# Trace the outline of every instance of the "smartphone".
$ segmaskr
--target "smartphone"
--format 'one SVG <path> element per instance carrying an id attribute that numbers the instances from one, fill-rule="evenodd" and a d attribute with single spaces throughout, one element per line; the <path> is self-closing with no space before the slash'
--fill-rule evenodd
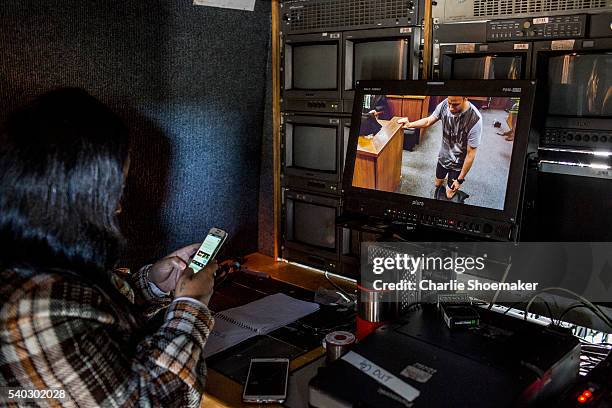
<path id="1" fill-rule="evenodd" d="M 251 360 L 247 378 L 243 394 L 243 401 L 249 403 L 282 403 L 286 400 L 288 378 L 289 360 L 285 358 L 253 358 Z"/>
<path id="2" fill-rule="evenodd" d="M 214 258 L 225 241 L 228 234 L 223 230 L 216 228 L 211 228 L 203 242 L 190 261 L 189 266 L 196 274 L 207 265 Z"/>

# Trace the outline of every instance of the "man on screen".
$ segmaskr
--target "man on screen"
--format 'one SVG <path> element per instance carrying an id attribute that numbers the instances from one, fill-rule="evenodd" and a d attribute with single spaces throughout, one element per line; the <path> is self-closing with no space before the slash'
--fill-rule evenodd
<path id="1" fill-rule="evenodd" d="M 478 146 L 480 145 L 482 133 L 482 117 L 479 111 L 465 96 L 449 96 L 440 103 L 429 117 L 410 122 L 408 118 L 403 118 L 398 121 L 405 128 L 427 128 L 435 124 L 438 120 L 442 121 L 442 141 L 436 169 L 435 182 L 436 191 L 444 182 L 447 178 L 446 196 L 449 200 L 453 198 L 465 180 L 472 166 Z"/>

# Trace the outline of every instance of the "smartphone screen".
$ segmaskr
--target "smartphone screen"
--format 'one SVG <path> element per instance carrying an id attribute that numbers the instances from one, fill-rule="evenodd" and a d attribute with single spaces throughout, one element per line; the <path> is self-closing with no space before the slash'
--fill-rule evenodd
<path id="1" fill-rule="evenodd" d="M 215 256 L 218 249 L 223 242 L 225 238 L 225 236 L 218 235 L 212 232 L 210 232 L 207 236 L 202 244 L 198 250 L 195 254 L 189 266 L 196 273 L 205 267 L 211 259 Z"/>
<path id="2" fill-rule="evenodd" d="M 244 394 L 244 399 L 258 399 L 259 396 L 264 400 L 270 400 L 274 398 L 284 399 L 286 395 L 286 391 L 289 360 L 281 360 L 277 361 L 263 361 L 253 360 L 251 363 L 247 380 L 245 387 Z"/>

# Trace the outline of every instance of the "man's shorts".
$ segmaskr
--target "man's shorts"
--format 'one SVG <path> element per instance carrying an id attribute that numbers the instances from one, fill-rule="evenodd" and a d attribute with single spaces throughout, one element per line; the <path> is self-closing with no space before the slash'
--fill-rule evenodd
<path id="1" fill-rule="evenodd" d="M 447 169 L 444 167 L 438 162 L 436 169 L 436 178 L 439 179 L 444 179 L 448 174 L 447 184 L 449 188 L 452 186 L 454 180 L 455 180 L 459 177 L 460 171 L 458 170 Z"/>

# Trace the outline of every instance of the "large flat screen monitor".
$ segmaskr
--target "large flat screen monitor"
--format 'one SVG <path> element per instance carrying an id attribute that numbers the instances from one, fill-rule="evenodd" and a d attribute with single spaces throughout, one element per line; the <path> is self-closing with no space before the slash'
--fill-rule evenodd
<path id="1" fill-rule="evenodd" d="M 359 83 L 354 104 L 351 133 L 348 145 L 343 187 L 347 210 L 374 216 L 391 216 L 408 221 L 423 221 L 446 228 L 459 229 L 459 225 L 475 234 L 506 236 L 509 231 L 492 223 L 474 221 L 474 218 L 512 224 L 517 222 L 526 158 L 535 84 L 529 81 L 466 80 L 439 82 L 411 81 L 364 81 Z M 419 128 L 419 140 L 406 151 L 402 138 Z"/>

